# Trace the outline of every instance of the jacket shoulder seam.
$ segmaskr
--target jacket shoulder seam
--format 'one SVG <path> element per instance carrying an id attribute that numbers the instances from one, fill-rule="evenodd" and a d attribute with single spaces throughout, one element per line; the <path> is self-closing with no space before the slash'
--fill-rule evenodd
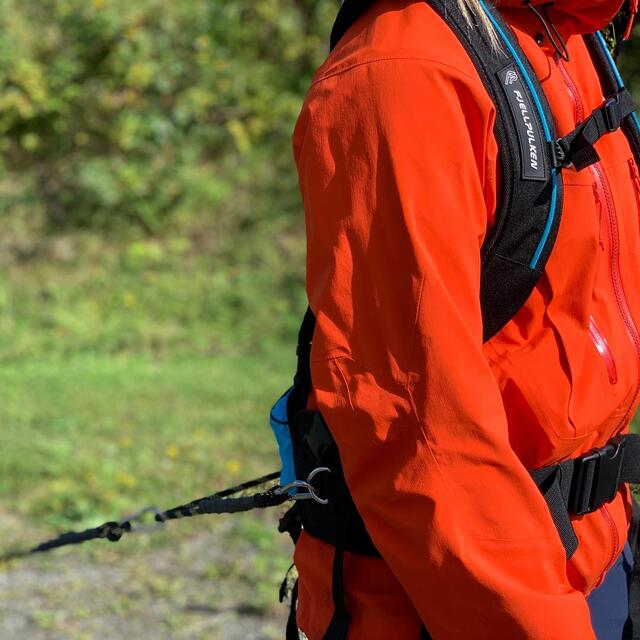
<path id="1" fill-rule="evenodd" d="M 311 84 L 311 86 L 315 85 L 323 81 L 336 76 L 341 75 L 359 67 L 380 62 L 397 61 L 408 61 L 427 62 L 435 64 L 439 66 L 451 69 L 463 75 L 468 79 L 473 80 L 472 76 L 458 67 L 448 64 L 440 60 L 424 56 L 399 56 L 382 56 L 354 63 L 344 68 L 330 72 L 314 80 Z"/>

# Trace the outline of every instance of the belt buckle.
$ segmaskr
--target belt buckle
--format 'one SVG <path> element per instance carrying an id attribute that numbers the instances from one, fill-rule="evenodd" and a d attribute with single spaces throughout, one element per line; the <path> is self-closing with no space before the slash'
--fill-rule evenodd
<path id="1" fill-rule="evenodd" d="M 574 478 L 572 494 L 570 500 L 572 514 L 578 516 L 593 512 L 604 504 L 610 502 L 615 498 L 619 484 L 624 454 L 624 436 L 617 436 L 603 447 L 593 450 L 581 458 Z"/>
<path id="2" fill-rule="evenodd" d="M 619 100 L 619 95 L 617 94 L 607 99 L 604 105 L 604 113 L 606 125 L 609 132 L 613 132 L 620 128 L 622 121 L 622 112 Z"/>

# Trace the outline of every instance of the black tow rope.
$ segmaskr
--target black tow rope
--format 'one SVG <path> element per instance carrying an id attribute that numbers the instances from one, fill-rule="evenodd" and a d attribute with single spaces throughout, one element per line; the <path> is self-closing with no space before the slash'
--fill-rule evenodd
<path id="1" fill-rule="evenodd" d="M 47 552 L 60 547 L 81 544 L 92 540 L 105 539 L 111 542 L 118 542 L 125 534 L 150 530 L 143 523 L 147 514 L 153 514 L 157 527 L 170 520 L 209 514 L 228 514 L 279 506 L 290 500 L 313 499 L 322 504 L 328 503 L 318 495 L 311 482 L 318 473 L 330 471 L 323 467 L 314 470 L 305 481 L 297 480 L 285 486 L 276 485 L 265 491 L 247 496 L 232 497 L 237 494 L 262 485 L 275 480 L 280 476 L 280 472 L 274 472 L 176 507 L 163 511 L 155 507 L 148 507 L 120 521 L 109 521 L 97 527 L 87 529 L 81 532 L 69 531 L 27 550 L 15 551 L 0 556 L 0 563 L 27 557 L 31 555 Z M 301 488 L 307 492 L 299 492 Z"/>
<path id="2" fill-rule="evenodd" d="M 167 521 L 209 513 L 213 514 L 234 513 L 273 506 L 277 506 L 285 502 L 289 497 L 286 493 L 279 495 L 274 492 L 279 489 L 278 485 L 265 492 L 243 497 L 233 498 L 231 496 L 274 480 L 280 476 L 279 472 L 272 473 L 213 494 L 167 510 L 163 512 L 156 514 L 155 519 L 159 523 Z M 208 508 L 214 510 L 204 510 Z"/>

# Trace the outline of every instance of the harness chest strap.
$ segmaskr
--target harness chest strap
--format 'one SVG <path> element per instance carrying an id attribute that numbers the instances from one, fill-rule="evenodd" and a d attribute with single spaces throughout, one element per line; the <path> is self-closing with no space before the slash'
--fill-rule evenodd
<path id="1" fill-rule="evenodd" d="M 599 156 L 594 146 L 602 137 L 619 129 L 625 120 L 637 110 L 634 100 L 627 88 L 621 88 L 611 96 L 573 131 L 567 135 L 555 141 L 551 146 L 551 150 L 554 167 L 558 169 L 573 165 L 579 171 L 599 161 Z"/>

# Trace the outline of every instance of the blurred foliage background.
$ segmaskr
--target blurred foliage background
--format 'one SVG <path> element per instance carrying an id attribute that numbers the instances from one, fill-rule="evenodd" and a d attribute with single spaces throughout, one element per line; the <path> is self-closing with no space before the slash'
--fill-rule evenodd
<path id="1" fill-rule="evenodd" d="M 303 217 L 290 143 L 293 127 L 312 74 L 327 54 L 329 30 L 338 5 L 334 0 L 1 0 L 0 5 L 0 453 L 0 523 L 6 545 L 70 526 L 94 525 L 152 502 L 166 507 L 279 466 L 266 419 L 271 403 L 288 384 L 294 368 L 296 330 L 305 305 Z M 169 538 L 153 538 L 171 549 L 188 535 L 215 534 L 219 553 L 208 567 L 228 567 L 223 584 L 238 576 L 247 584 L 242 596 L 215 596 L 232 601 L 248 598 L 268 609 L 288 561 L 289 549 L 276 540 L 274 516 L 268 518 L 179 524 Z M 87 625 L 105 612 L 105 596 L 85 578 L 72 577 L 83 601 L 96 601 L 88 613 L 75 612 L 69 601 L 38 601 L 39 615 L 33 614 L 35 588 L 13 593 L 18 567 L 0 601 L 0 620 L 31 620 L 20 637 L 41 637 L 33 629 L 40 625 L 69 637 L 95 637 Z M 164 592 L 139 600 L 134 616 L 127 593 L 113 587 L 111 595 L 121 623 L 143 617 Z M 640 89 L 640 56 L 629 46 L 620 58 L 630 84 Z M 123 544 L 99 562 L 118 565 L 127 549 L 152 555 L 142 537 Z M 203 584 L 192 581 L 190 590 L 207 598 L 216 575 L 206 573 Z M 179 593 L 169 626 L 186 627 Z M 250 539 L 255 556 L 244 548 L 233 557 L 239 538 Z M 190 579 L 189 563 L 167 582 Z M 123 583 L 139 584 L 141 562 Z M 2 637 L 17 637 L 15 627 L 0 627 Z M 208 542 L 191 553 L 207 559 Z M 64 564 L 73 573 L 75 550 Z M 52 557 L 52 576 L 61 568 Z M 156 627 L 151 637 L 166 637 Z"/>
<path id="2" fill-rule="evenodd" d="M 261 345 L 270 337 L 291 336 L 303 303 L 303 242 L 302 216 L 290 146 L 292 128 L 312 73 L 326 55 L 328 31 L 337 3 L 314 0 L 244 0 L 229 2 L 201 0 L 167 3 L 160 0 L 5 0 L 0 5 L 0 258 L 12 275 L 0 287 L 0 360 L 33 355 L 97 350 L 115 352 L 211 351 Z"/>
<path id="3" fill-rule="evenodd" d="M 312 73 L 327 54 L 329 32 L 338 2 L 313 0 L 37 0 L 0 1 L 0 388 L 0 522 L 6 547 L 26 544 L 65 528 L 91 526 L 151 504 L 167 507 L 278 468 L 277 452 L 267 423 L 270 405 L 290 383 L 294 368 L 296 327 L 305 308 L 303 216 L 291 150 L 291 133 Z M 268 637 L 250 633 L 251 613 L 274 610 L 278 587 L 290 562 L 290 544 L 276 532 L 277 512 L 255 516 L 183 522 L 161 534 L 134 537 L 109 550 L 100 544 L 0 570 L 0 637 L 96 637 L 108 629 L 111 637 Z M 210 603 L 246 609 L 222 623 Z M 44 595 L 37 584 L 52 579 L 65 585 Z M 171 560 L 159 560 L 158 546 L 182 564 L 179 572 Z M 88 578 L 86 567 L 100 564 L 100 581 Z M 283 625 L 278 621 L 271 637 L 281 638 Z M 158 594 L 158 579 L 172 586 Z"/>

